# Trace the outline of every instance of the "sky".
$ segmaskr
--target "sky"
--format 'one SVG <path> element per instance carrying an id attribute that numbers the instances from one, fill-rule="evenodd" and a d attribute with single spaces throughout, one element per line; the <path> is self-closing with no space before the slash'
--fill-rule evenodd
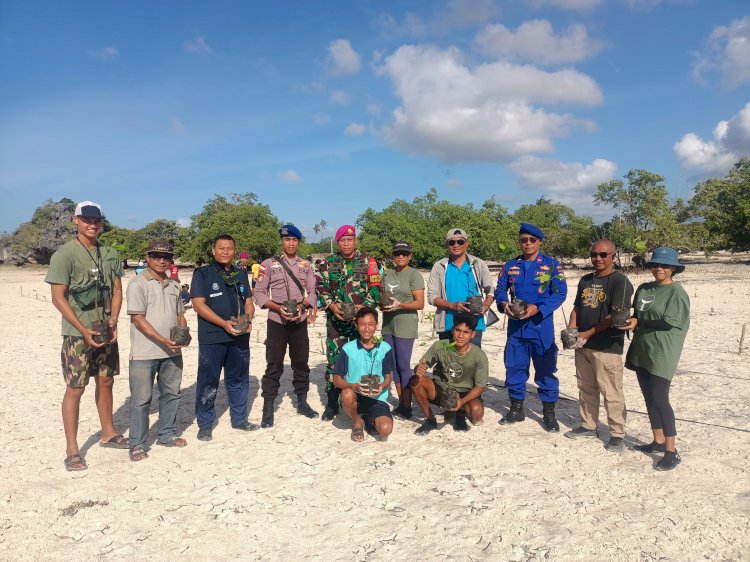
<path id="1" fill-rule="evenodd" d="M 281 221 L 294 223 L 312 239 L 314 224 L 325 219 L 329 236 L 340 224 L 353 223 L 366 208 L 382 209 L 397 198 L 411 200 L 435 187 L 440 197 L 462 205 L 494 199 L 511 211 L 544 196 L 602 221 L 612 216 L 612 209 L 592 204 L 595 187 L 639 167 L 664 176 L 671 197 L 689 198 L 695 185 L 709 177 L 723 177 L 739 158 L 750 154 L 750 4 L 745 0 L 492 0 L 158 1 L 0 1 L 0 231 L 12 231 L 48 198 L 99 201 L 107 218 L 118 227 L 137 228 L 163 217 L 186 225 L 212 195 L 253 192 Z"/>

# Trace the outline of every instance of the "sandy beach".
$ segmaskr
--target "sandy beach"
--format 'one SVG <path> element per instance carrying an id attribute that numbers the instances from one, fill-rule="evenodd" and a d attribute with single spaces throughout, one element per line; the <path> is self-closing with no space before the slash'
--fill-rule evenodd
<path id="1" fill-rule="evenodd" d="M 562 393 L 557 413 L 563 432 L 549 435 L 541 427 L 541 406 L 530 383 L 526 422 L 507 427 L 497 425 L 508 406 L 502 357 L 506 338 L 501 322 L 487 331 L 483 346 L 491 361 L 491 385 L 485 393 L 486 421 L 462 435 L 440 421 L 440 430 L 421 438 L 412 434 L 423 418 L 415 404 L 415 420 L 397 420 L 390 440 L 353 443 L 349 437 L 350 419 L 343 413 L 332 424 L 296 416 L 291 401 L 291 372 L 287 365 L 274 428 L 245 434 L 230 428 L 223 384 L 217 402 L 219 418 L 212 442 L 198 442 L 194 411 L 198 340 L 184 352 L 183 396 L 178 416 L 178 433 L 190 443 L 184 450 L 153 447 L 146 462 L 130 463 L 127 451 L 101 448 L 92 382 L 82 400 L 79 439 L 89 470 L 72 474 L 63 470 L 64 439 L 60 410 L 64 387 L 60 366 L 60 315 L 51 304 L 43 267 L 0 266 L 0 343 L 4 388 L 0 424 L 3 441 L 0 465 L 0 560 L 83 560 L 87 559 L 174 560 L 508 560 L 635 561 L 750 560 L 750 324 L 743 354 L 738 354 L 742 324 L 750 321 L 750 266 L 717 262 L 693 264 L 680 277 L 692 301 L 691 326 L 671 394 L 683 464 L 669 474 L 653 471 L 656 459 L 628 449 L 618 455 L 602 447 L 609 436 L 602 408 L 599 441 L 579 442 L 561 435 L 579 423 L 573 351 L 560 351 L 558 366 Z M 628 410 L 628 446 L 652 440 L 644 404 L 634 373 L 625 371 L 625 387 Z M 251 421 L 260 421 L 259 381 L 265 369 L 265 311 L 259 311 L 251 339 Z M 115 423 L 127 435 L 129 392 L 127 362 L 129 350 L 128 321 L 123 312 L 120 324 L 121 375 L 115 381 Z M 324 319 L 311 327 L 311 405 L 322 413 Z M 424 313 L 414 353 L 417 359 L 432 340 L 432 324 Z M 571 271 L 565 313 L 569 315 L 580 271 Z M 630 276 L 634 286 L 651 279 L 649 272 Z M 153 400 L 151 444 L 156 436 L 156 404 Z M 196 334 L 196 315 L 190 310 L 187 321 Z M 564 321 L 559 310 L 555 317 L 558 332 Z M 134 278 L 129 269 L 123 283 Z"/>

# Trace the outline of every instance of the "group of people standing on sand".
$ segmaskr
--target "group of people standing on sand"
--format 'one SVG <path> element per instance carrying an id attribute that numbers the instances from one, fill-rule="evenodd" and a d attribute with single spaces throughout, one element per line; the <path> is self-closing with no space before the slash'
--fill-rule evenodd
<path id="1" fill-rule="evenodd" d="M 491 309 L 492 302 L 509 320 L 504 362 L 510 407 L 499 423 L 505 426 L 525 421 L 526 384 L 533 364 L 545 431 L 560 432 L 554 408 L 560 396 L 553 316 L 568 295 L 565 275 L 559 261 L 540 252 L 545 235 L 536 225 L 521 223 L 518 239 L 521 254 L 505 263 L 498 277 L 492 275 L 485 261 L 469 253 L 470 237 L 462 228 L 449 229 L 445 237 L 446 256 L 433 265 L 426 286 L 421 273 L 409 266 L 413 251 L 408 241 L 397 241 L 392 248 L 393 267 L 383 271 L 379 261 L 358 251 L 355 226 L 341 226 L 333 237 L 339 250 L 316 267 L 296 254 L 303 234 L 293 224 L 280 227 L 280 252 L 259 264 L 254 284 L 248 277 L 248 268 L 235 265 L 235 240 L 227 234 L 213 240 L 211 263 L 195 269 L 190 290 L 191 303 L 198 316 L 198 368 L 195 405 L 199 441 L 211 441 L 216 420 L 215 399 L 223 370 L 232 429 L 245 432 L 272 427 L 287 348 L 290 357 L 297 414 L 313 420 L 320 415 L 307 403 L 310 382 L 308 326 L 322 309 L 326 317 L 326 403 L 321 419 L 331 421 L 343 410 L 352 418 L 351 440 L 364 441 L 364 432 L 385 440 L 393 430 L 393 415 L 410 420 L 415 400 L 425 419 L 414 433 L 423 437 L 439 427 L 431 406 L 441 407 L 457 432 L 483 422 L 484 410 L 482 395 L 489 381 L 489 359 L 481 347 L 484 330 L 499 319 Z M 104 218 L 99 204 L 84 200 L 75 209 L 76 236 L 54 253 L 45 281 L 51 285 L 53 305 L 62 313 L 62 368 L 66 386 L 62 409 L 67 446 L 64 464 L 69 472 L 88 468 L 76 442 L 80 401 L 91 376 L 95 379 L 102 447 L 128 449 L 132 462 L 148 458 L 149 411 L 155 381 L 159 389 L 159 419 L 156 445 L 185 448 L 187 441 L 175 434 L 183 367 L 182 348 L 191 343 L 179 283 L 168 276 L 175 250 L 168 240 L 150 240 L 144 272 L 127 285 L 127 313 L 130 317 L 130 439 L 117 432 L 113 422 L 113 377 L 119 373 L 118 318 L 123 303 L 122 262 L 116 250 L 97 241 Z M 614 267 L 615 245 L 600 239 L 590 248 L 593 271 L 579 281 L 573 310 L 560 337 L 565 348 L 574 349 L 581 425 L 564 434 L 572 438 L 598 437 L 599 403 L 603 397 L 610 433 L 607 450 L 623 451 L 627 410 L 623 390 L 624 333 L 634 332 L 624 365 L 636 372 L 654 434 L 651 443 L 633 447 L 645 453 L 664 453 L 655 469 L 668 471 L 682 462 L 675 446 L 675 419 L 668 393 L 690 323 L 689 298 L 672 276 L 684 270 L 674 249 L 657 247 L 648 263 L 655 280 L 634 290 L 626 276 Z M 267 309 L 266 369 L 261 381 L 263 411 L 260 426 L 248 421 L 249 339 L 256 307 Z M 418 313 L 426 302 L 436 307 L 434 323 L 438 338 L 417 361 L 411 361 L 418 330 Z M 399 404 L 392 412 L 387 402 L 394 382 Z"/>

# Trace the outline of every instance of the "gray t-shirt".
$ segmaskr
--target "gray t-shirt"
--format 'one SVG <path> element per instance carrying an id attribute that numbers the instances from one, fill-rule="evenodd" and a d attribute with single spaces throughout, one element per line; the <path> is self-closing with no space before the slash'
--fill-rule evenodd
<path id="1" fill-rule="evenodd" d="M 128 315 L 139 314 L 143 316 L 159 334 L 165 337 L 169 337 L 171 328 L 178 325 L 178 319 L 184 312 L 184 308 L 180 293 L 180 287 L 177 281 L 169 279 L 163 281 L 154 275 L 149 268 L 130 282 L 126 290 L 127 310 Z M 130 334 L 131 345 L 130 354 L 130 359 L 140 360 L 153 359 L 161 359 L 181 355 L 181 350 L 171 350 L 147 337 L 131 321 Z"/>

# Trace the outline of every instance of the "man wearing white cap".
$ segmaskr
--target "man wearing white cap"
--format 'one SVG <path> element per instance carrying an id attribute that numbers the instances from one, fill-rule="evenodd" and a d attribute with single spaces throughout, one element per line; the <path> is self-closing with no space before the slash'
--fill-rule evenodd
<path id="1" fill-rule="evenodd" d="M 73 220 L 77 228 L 76 237 L 62 246 L 53 254 L 45 281 L 51 285 L 52 302 L 62 315 L 62 328 L 63 342 L 61 354 L 63 375 L 66 383 L 66 390 L 62 405 L 63 422 L 67 445 L 65 465 L 67 471 L 83 471 L 88 467 L 80 454 L 77 439 L 80 401 L 90 377 L 94 377 L 96 388 L 95 398 L 101 425 L 101 446 L 109 448 L 128 449 L 127 440 L 115 429 L 113 421 L 113 377 L 119 373 L 119 352 L 117 342 L 117 320 L 122 304 L 122 262 L 118 253 L 114 248 L 100 244 L 97 239 L 105 220 L 99 204 L 85 200 L 77 205 Z M 92 326 L 97 322 L 96 331 Z"/>

